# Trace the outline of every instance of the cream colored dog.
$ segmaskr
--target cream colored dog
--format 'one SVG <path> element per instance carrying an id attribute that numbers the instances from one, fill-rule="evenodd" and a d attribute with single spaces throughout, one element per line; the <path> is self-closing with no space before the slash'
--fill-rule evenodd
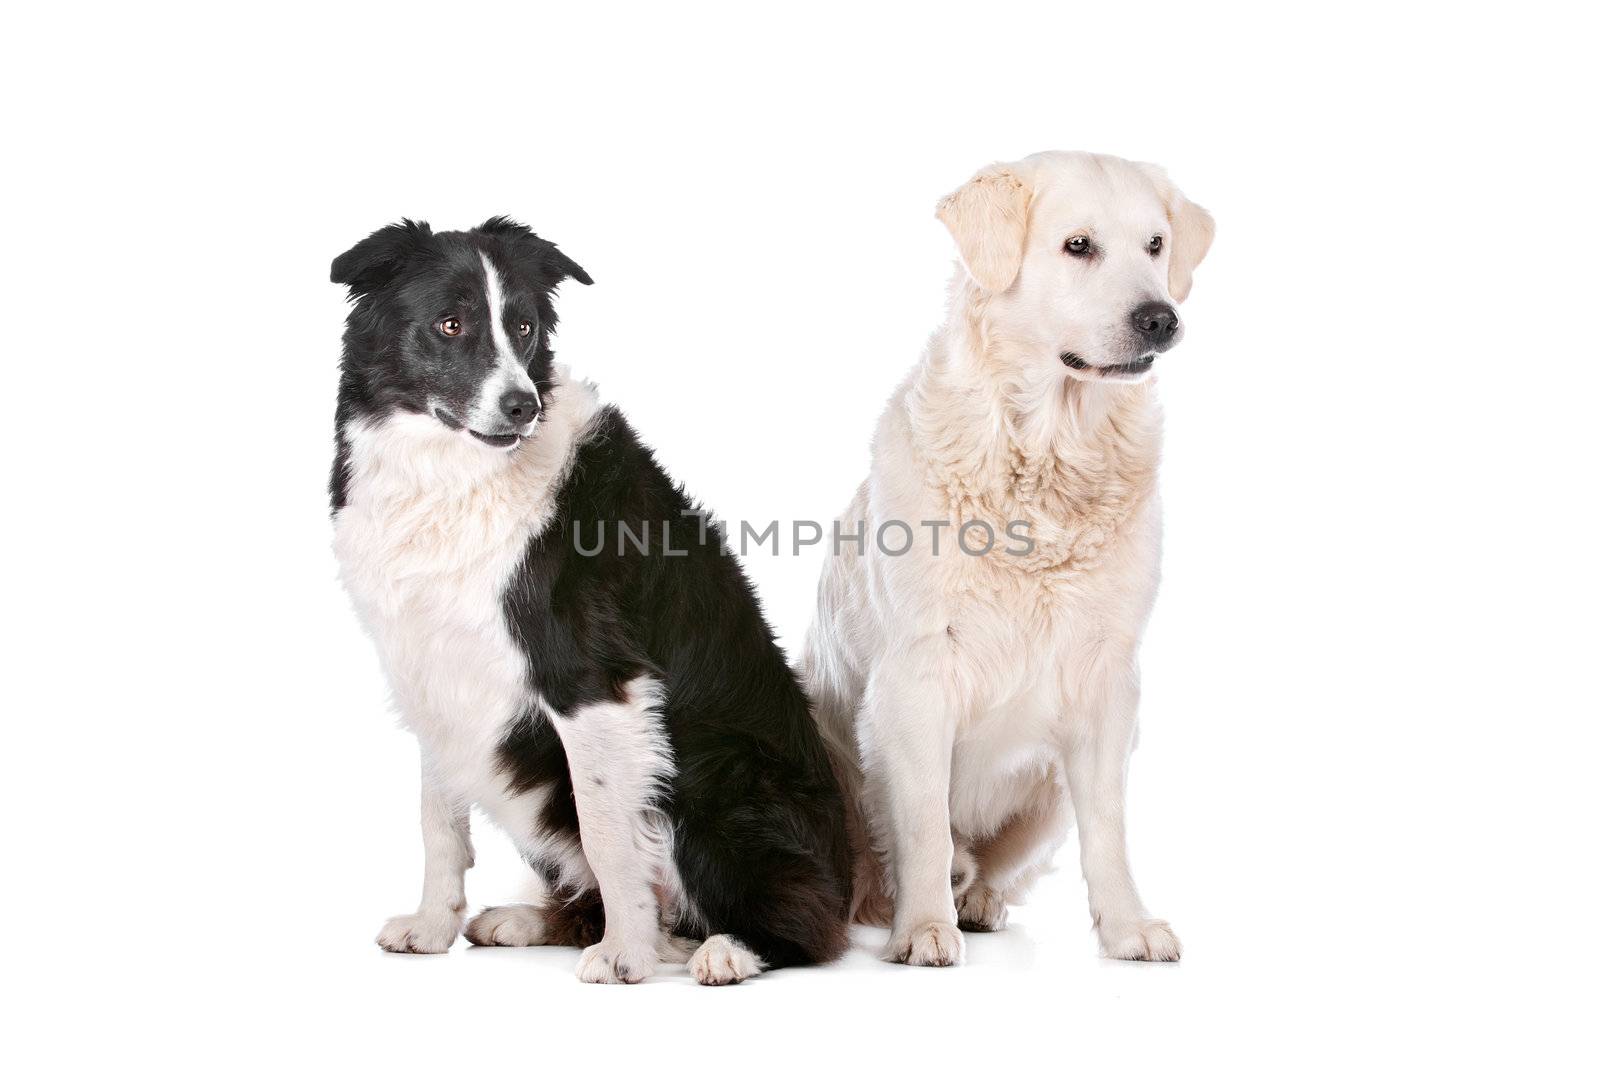
<path id="1" fill-rule="evenodd" d="M 938 205 L 965 268 L 953 284 L 947 321 L 879 421 L 869 476 L 840 522 L 847 539 L 826 565 L 804 663 L 819 719 L 862 820 L 855 914 L 863 922 L 893 922 L 886 959 L 918 965 L 950 965 L 964 958 L 963 930 L 994 930 L 1068 834 L 1076 816 L 1090 907 L 1105 953 L 1123 959 L 1176 960 L 1181 947 L 1169 924 L 1151 917 L 1136 890 L 1125 852 L 1125 771 L 1136 735 L 1139 682 L 1137 651 L 1158 582 L 1161 521 L 1156 485 L 1161 420 L 1148 373 L 1156 358 L 1182 336 L 1176 311 L 1213 236 L 1211 216 L 1183 196 L 1157 167 L 1094 154 L 1051 152 L 984 169 Z"/>

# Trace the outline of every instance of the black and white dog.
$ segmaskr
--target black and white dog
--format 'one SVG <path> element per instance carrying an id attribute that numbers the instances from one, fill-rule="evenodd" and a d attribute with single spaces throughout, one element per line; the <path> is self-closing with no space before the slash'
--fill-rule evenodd
<path id="1" fill-rule="evenodd" d="M 388 921 L 377 940 L 391 952 L 445 952 L 464 928 L 464 872 L 473 862 L 467 811 L 475 804 L 508 833 L 550 889 L 545 903 L 485 909 L 465 929 L 474 944 L 586 946 L 576 972 L 584 982 L 640 982 L 689 938 L 704 939 L 688 962 L 702 984 L 736 983 L 766 967 L 833 960 L 846 948 L 849 865 L 841 797 L 805 699 L 736 560 L 616 409 L 600 405 L 592 388 L 552 362 L 553 290 L 565 277 L 591 284 L 586 272 L 549 242 L 503 217 L 469 231 L 433 233 L 426 224 L 406 221 L 378 231 L 333 261 L 332 281 L 347 285 L 354 301 L 344 338 L 331 495 L 342 578 L 378 647 L 401 718 L 421 743 L 425 882 L 418 912 Z M 627 532 L 596 553 L 597 539 L 620 523 Z"/>

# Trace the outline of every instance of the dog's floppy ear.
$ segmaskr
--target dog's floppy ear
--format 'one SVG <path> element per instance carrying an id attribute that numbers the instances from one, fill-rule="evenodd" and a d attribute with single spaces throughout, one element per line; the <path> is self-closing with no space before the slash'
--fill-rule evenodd
<path id="1" fill-rule="evenodd" d="M 331 281 L 349 286 L 352 295 L 359 297 L 379 289 L 396 277 L 410 258 L 429 245 L 432 239 L 432 231 L 427 223 L 404 220 L 378 230 L 335 259 L 331 268 Z"/>
<path id="2" fill-rule="evenodd" d="M 987 292 L 1002 293 L 1011 286 L 1020 268 L 1026 233 L 1028 210 L 1033 191 L 1012 170 L 996 164 L 980 171 L 964 185 L 940 201 L 935 213 L 954 237 L 962 263 L 975 282 Z"/>
<path id="3" fill-rule="evenodd" d="M 1205 257 L 1214 237 L 1215 225 L 1212 216 L 1203 208 L 1189 200 L 1176 187 L 1162 168 L 1154 164 L 1137 164 L 1152 181 L 1165 202 L 1172 229 L 1168 283 L 1170 296 L 1177 302 L 1184 302 L 1191 289 L 1194 270 Z"/>
<path id="4" fill-rule="evenodd" d="M 546 247 L 546 260 L 560 275 L 571 278 L 585 285 L 592 285 L 593 281 L 590 275 L 579 265 L 564 253 L 553 243 L 539 239 Z"/>
<path id="5" fill-rule="evenodd" d="M 539 237 L 528 227 L 504 215 L 490 218 L 476 228 L 476 232 L 498 237 L 505 241 L 517 258 L 532 265 L 552 288 L 564 278 L 570 277 L 584 285 L 593 285 L 592 279 L 586 271 L 551 242 Z"/>

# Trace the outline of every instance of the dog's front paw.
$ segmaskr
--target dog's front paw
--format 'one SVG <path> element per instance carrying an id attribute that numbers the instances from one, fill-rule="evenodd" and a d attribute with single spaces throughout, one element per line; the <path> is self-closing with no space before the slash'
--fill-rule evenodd
<path id="1" fill-rule="evenodd" d="M 455 911 L 445 910 L 392 917 L 387 921 L 376 938 L 377 943 L 386 951 L 400 953 L 434 954 L 447 952 L 461 931 L 463 923 L 461 914 Z"/>
<path id="2" fill-rule="evenodd" d="M 959 930 L 949 922 L 935 921 L 920 924 L 904 931 L 897 930 L 892 933 L 883 957 L 886 961 L 917 966 L 943 967 L 959 964 L 964 960 L 964 939 Z"/>
<path id="3" fill-rule="evenodd" d="M 1161 919 L 1141 919 L 1112 921 L 1102 920 L 1099 925 L 1099 935 L 1106 957 L 1125 960 L 1170 962 L 1180 960 L 1181 944 L 1169 924 Z"/>
<path id="4" fill-rule="evenodd" d="M 603 937 L 599 942 L 585 949 L 575 970 L 579 980 L 586 983 L 607 984 L 635 984 L 651 976 L 654 972 L 658 957 L 654 944 L 629 945 Z"/>
<path id="5" fill-rule="evenodd" d="M 958 900 L 958 926 L 963 931 L 988 932 L 1003 930 L 1007 924 L 1008 910 L 1003 894 L 979 881 L 970 887 Z"/>

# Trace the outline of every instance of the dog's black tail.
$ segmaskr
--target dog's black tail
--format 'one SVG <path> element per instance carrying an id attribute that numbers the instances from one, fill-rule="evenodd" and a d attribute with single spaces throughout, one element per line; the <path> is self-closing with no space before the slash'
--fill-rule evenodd
<path id="1" fill-rule="evenodd" d="M 675 858 L 684 887 L 696 913 L 681 922 L 679 932 L 692 937 L 725 934 L 736 937 L 772 967 L 834 961 L 849 945 L 847 914 L 850 903 L 850 861 L 841 796 L 809 720 L 794 724 L 802 736 L 781 746 L 792 759 L 779 761 L 771 747 L 751 738 L 710 737 L 679 746 L 679 765 L 674 791 Z M 814 758 L 792 761 L 796 747 L 808 755 Z"/>

